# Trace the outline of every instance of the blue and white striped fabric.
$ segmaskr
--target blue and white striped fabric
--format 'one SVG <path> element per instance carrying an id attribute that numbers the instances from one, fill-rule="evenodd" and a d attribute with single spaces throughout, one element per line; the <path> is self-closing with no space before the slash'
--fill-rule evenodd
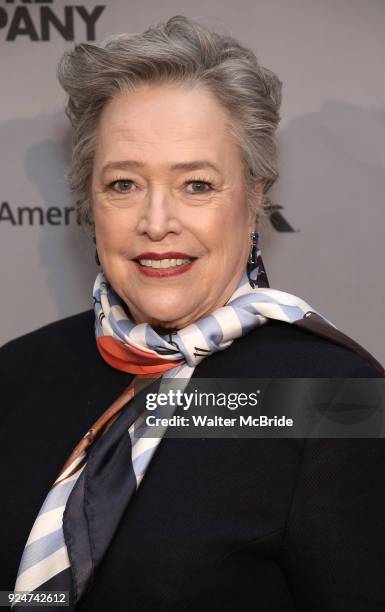
<path id="1" fill-rule="evenodd" d="M 98 484 L 96 465 L 105 467 L 104 475 L 118 472 L 122 488 L 127 490 L 123 501 L 126 506 L 140 484 L 164 432 L 158 438 L 138 437 L 138 431 L 144 431 L 143 419 L 144 405 L 139 405 L 140 393 L 132 409 L 130 401 L 107 433 L 95 441 L 88 453 L 84 452 L 56 480 L 46 498 L 33 526 L 22 556 L 15 587 L 17 591 L 51 590 L 67 588 L 73 596 L 74 607 L 89 585 L 95 566 L 104 554 L 125 507 L 121 507 L 112 520 L 108 511 L 104 516 L 104 503 L 108 496 L 108 478 Z M 195 368 L 201 361 L 217 351 L 225 350 L 236 339 L 265 324 L 271 319 L 292 323 L 302 318 L 310 311 L 320 314 L 302 299 L 288 293 L 268 288 L 251 288 L 246 270 L 237 288 L 226 304 L 205 317 L 177 332 L 161 336 L 148 324 L 135 324 L 128 316 L 120 298 L 113 290 L 103 272 L 98 273 L 94 287 L 95 330 L 96 338 L 111 336 L 125 345 L 159 357 L 169 362 L 184 360 L 183 364 L 172 367 L 162 375 L 158 391 L 162 392 L 170 379 L 180 378 L 186 386 Z M 104 539 L 99 548 L 99 558 L 86 565 L 83 546 L 86 550 L 89 545 L 84 532 L 91 532 L 85 518 L 86 512 L 82 510 L 84 481 L 88 478 L 88 486 L 94 486 L 95 505 L 100 508 L 100 523 L 105 531 Z M 125 465 L 112 463 L 118 455 L 111 453 L 111 448 L 126 452 L 129 443 L 130 456 Z M 113 457 L 107 465 L 102 464 L 106 457 Z M 76 542 L 69 547 L 69 541 Z"/>
<path id="2" fill-rule="evenodd" d="M 170 335 L 160 336 L 146 323 L 134 324 L 128 317 L 123 307 L 121 299 L 112 289 L 102 271 L 97 277 L 94 287 L 94 303 L 96 318 L 96 337 L 111 336 L 126 345 L 138 348 L 148 353 L 163 356 L 167 361 L 185 359 L 188 365 L 194 368 L 204 359 L 211 354 L 228 348 L 234 340 L 250 332 L 253 328 L 266 324 L 269 318 L 290 323 L 302 319 L 307 312 L 311 311 L 319 315 L 330 325 L 335 326 L 301 298 L 285 292 L 268 288 L 251 288 L 245 272 L 236 290 L 226 304 L 209 315 Z"/>

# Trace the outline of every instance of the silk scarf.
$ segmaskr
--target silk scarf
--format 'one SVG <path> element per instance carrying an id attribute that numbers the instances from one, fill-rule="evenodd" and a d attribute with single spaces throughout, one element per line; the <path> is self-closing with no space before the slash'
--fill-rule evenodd
<path id="1" fill-rule="evenodd" d="M 92 585 L 97 568 L 106 552 L 127 504 L 131 502 L 164 433 L 164 428 L 157 438 L 147 437 L 144 416 L 144 393 L 153 387 L 158 392 L 164 391 L 171 379 L 180 378 L 186 386 L 198 364 L 215 352 L 225 350 L 238 338 L 267 323 L 269 319 L 298 324 L 310 330 L 356 350 L 359 345 L 337 330 L 335 326 L 301 298 L 285 292 L 269 288 L 259 251 L 253 272 L 255 287 L 251 288 L 248 275 L 245 271 L 234 293 L 224 306 L 184 328 L 166 335 L 160 335 L 147 323 L 136 324 L 129 316 L 121 299 L 112 288 L 103 272 L 98 273 L 93 290 L 96 344 L 101 356 L 111 367 L 136 375 L 126 389 L 89 429 L 68 458 L 48 493 L 32 528 L 21 559 L 14 591 L 27 591 L 68 590 L 70 598 L 70 610 L 74 610 L 78 601 Z"/>

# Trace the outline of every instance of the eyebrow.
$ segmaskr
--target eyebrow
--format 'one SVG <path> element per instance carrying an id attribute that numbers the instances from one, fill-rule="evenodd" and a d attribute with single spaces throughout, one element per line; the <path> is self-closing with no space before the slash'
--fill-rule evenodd
<path id="1" fill-rule="evenodd" d="M 220 169 L 214 164 L 208 160 L 195 160 L 197 161 L 186 162 L 182 162 L 174 164 L 170 166 L 170 170 L 182 170 L 189 171 L 194 170 L 205 169 L 210 168 L 220 174 Z M 145 166 L 144 162 L 140 162 L 135 160 L 122 160 L 124 161 L 107 162 L 102 168 L 102 172 L 105 172 L 109 170 L 124 170 L 132 168 L 141 168 Z"/>

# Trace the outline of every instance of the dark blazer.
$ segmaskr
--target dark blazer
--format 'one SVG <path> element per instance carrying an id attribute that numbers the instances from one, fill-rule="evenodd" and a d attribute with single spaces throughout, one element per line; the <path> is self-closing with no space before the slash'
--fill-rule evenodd
<path id="1" fill-rule="evenodd" d="M 367 612 L 385 610 L 385 444 L 383 439 L 164 439 L 159 445 L 135 497 L 128 506 L 93 583 L 76 609 L 81 611 L 176 612 L 237 612 L 294 610 L 332 612 Z M 25 543 L 45 496 L 72 449 L 95 420 L 124 389 L 133 376 L 110 368 L 96 351 L 92 310 L 44 327 L 6 344 L 0 351 L 1 412 L 1 443 L 0 482 L 2 497 L 0 520 L 1 534 L 0 589 L 12 589 Z M 266 325 L 237 340 L 229 348 L 204 360 L 194 371 L 194 377 L 370 377 L 381 376 L 362 356 L 296 326 L 271 320 Z"/>

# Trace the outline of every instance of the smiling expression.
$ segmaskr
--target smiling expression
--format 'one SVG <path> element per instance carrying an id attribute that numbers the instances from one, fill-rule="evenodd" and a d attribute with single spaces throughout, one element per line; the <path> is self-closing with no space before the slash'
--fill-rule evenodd
<path id="1" fill-rule="evenodd" d="M 91 213 L 94 219 L 98 252 L 103 270 L 112 287 L 125 303 L 135 323 L 147 322 L 159 330 L 181 329 L 226 303 L 236 288 L 245 269 L 250 247 L 249 235 L 254 229 L 256 211 L 261 203 L 261 186 L 257 187 L 253 204 L 248 206 L 240 151 L 229 130 L 230 116 L 209 91 L 201 87 L 185 87 L 175 84 L 147 85 L 139 86 L 135 92 L 119 93 L 103 108 L 97 128 L 91 192 Z"/>

